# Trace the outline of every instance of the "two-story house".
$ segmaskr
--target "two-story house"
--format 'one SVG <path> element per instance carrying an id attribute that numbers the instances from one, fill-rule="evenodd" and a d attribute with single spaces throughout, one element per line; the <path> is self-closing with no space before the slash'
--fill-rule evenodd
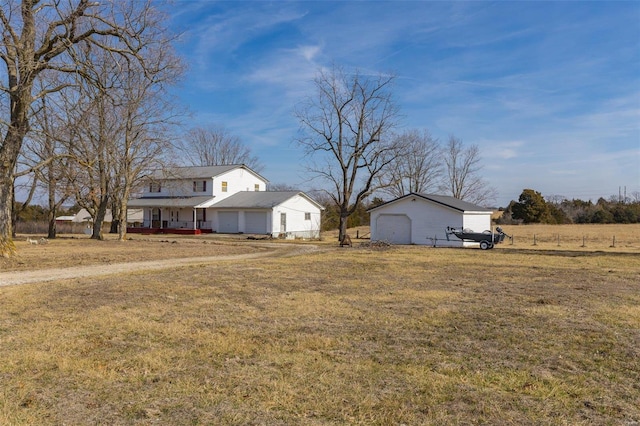
<path id="1" fill-rule="evenodd" d="M 322 206 L 301 191 L 266 192 L 268 180 L 244 165 L 224 165 L 226 166 L 182 167 L 163 170 L 149 177 L 141 197 L 128 200 L 129 208 L 143 209 L 144 215 L 142 226 L 128 229 L 131 233 L 174 233 L 197 234 L 214 232 L 264 234 L 275 237 L 302 238 L 319 238 Z"/>

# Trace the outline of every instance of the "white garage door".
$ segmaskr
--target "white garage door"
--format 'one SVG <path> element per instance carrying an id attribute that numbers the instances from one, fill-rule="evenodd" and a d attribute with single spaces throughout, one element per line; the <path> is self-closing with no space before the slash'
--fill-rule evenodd
<path id="1" fill-rule="evenodd" d="M 399 215 L 381 214 L 376 221 L 376 238 L 382 241 L 386 241 L 393 244 L 411 244 L 411 222 L 408 216 L 404 215 Z"/>
<path id="2" fill-rule="evenodd" d="M 267 212 L 245 212 L 245 233 L 263 234 L 267 234 Z"/>
<path id="3" fill-rule="evenodd" d="M 217 232 L 222 233 L 239 233 L 238 224 L 238 211 L 222 211 L 218 213 L 218 220 L 219 226 Z"/>

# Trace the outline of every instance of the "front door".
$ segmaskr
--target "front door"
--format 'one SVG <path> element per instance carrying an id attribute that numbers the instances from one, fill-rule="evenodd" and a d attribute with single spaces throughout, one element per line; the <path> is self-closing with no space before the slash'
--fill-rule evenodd
<path id="1" fill-rule="evenodd" d="M 153 208 L 151 212 L 151 227 L 154 228 L 160 228 L 161 214 L 161 210 L 158 208 Z"/>
<path id="2" fill-rule="evenodd" d="M 280 218 L 280 232 L 282 233 L 286 233 L 286 213 L 281 213 Z"/>

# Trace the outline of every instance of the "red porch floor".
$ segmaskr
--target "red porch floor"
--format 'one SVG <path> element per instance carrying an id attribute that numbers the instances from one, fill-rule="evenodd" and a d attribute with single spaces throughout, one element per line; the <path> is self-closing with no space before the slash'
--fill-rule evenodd
<path id="1" fill-rule="evenodd" d="M 190 235 L 194 235 L 209 234 L 214 232 L 210 229 L 198 229 L 176 228 L 131 228 L 127 227 L 127 233 L 138 234 L 171 234 Z"/>

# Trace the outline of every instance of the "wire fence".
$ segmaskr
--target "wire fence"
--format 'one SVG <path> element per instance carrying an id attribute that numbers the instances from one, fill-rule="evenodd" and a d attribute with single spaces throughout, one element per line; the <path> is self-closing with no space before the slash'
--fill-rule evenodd
<path id="1" fill-rule="evenodd" d="M 526 246 L 543 248 L 554 247 L 603 249 L 604 248 L 635 248 L 640 249 L 640 237 L 636 237 L 623 234 L 618 235 L 614 234 L 606 235 L 584 234 L 580 235 L 556 233 L 552 234 L 537 233 L 531 234 L 520 234 L 515 233 L 509 238 L 505 239 L 504 245 L 522 247 Z"/>

